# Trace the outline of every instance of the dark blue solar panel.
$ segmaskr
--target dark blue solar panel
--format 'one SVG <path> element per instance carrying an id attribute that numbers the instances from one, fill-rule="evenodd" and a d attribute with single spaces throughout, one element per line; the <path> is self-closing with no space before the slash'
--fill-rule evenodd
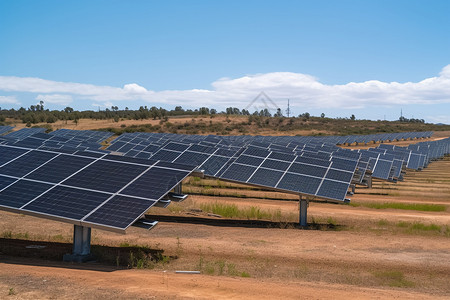
<path id="1" fill-rule="evenodd" d="M 354 173 L 352 172 L 347 172 L 339 170 L 329 169 L 325 177 L 328 179 L 331 179 L 346 182 L 350 183 L 352 179 Z"/>
<path id="2" fill-rule="evenodd" d="M 168 193 L 172 189 L 183 179 L 191 172 L 183 171 L 170 170 L 157 167 L 153 167 L 145 173 L 132 183 L 120 193 L 123 195 L 127 195 L 148 198 L 158 200 Z"/>
<path id="3" fill-rule="evenodd" d="M 17 147 L 23 147 L 25 148 L 36 149 L 43 145 L 43 140 L 35 138 L 28 137 L 13 144 Z"/>
<path id="4" fill-rule="evenodd" d="M 153 153 L 157 151 L 162 147 L 154 145 L 153 145 L 149 145 L 144 149 L 143 150 L 143 151 Z"/>
<path id="5" fill-rule="evenodd" d="M 356 168 L 358 162 L 353 160 L 349 160 L 337 158 L 333 158 L 331 168 L 342 170 L 350 171 L 353 172 Z"/>
<path id="6" fill-rule="evenodd" d="M 86 215 L 110 197 L 111 195 L 102 193 L 71 188 L 59 186 L 56 187 L 47 192 L 23 208 L 23 209 L 35 212 L 66 218 L 77 220 L 81 220 Z"/>
<path id="7" fill-rule="evenodd" d="M 373 177 L 386 180 L 388 179 L 393 162 L 391 161 L 387 161 L 379 159 L 378 160 L 373 171 L 372 176 Z"/>
<path id="8" fill-rule="evenodd" d="M 21 177 L 25 175 L 38 167 L 57 155 L 57 154 L 53 153 L 38 151 L 32 151 L 28 153 L 7 164 L 0 168 L 0 173 L 6 175 Z"/>
<path id="9" fill-rule="evenodd" d="M 217 149 L 217 151 L 213 153 L 215 154 L 213 155 L 218 155 L 222 156 L 231 157 L 236 153 L 236 150 L 222 149 Z"/>
<path id="10" fill-rule="evenodd" d="M 277 188 L 292 191 L 306 194 L 315 195 L 316 192 L 321 182 L 321 179 L 302 175 L 296 174 L 286 173 L 281 180 L 277 186 Z"/>
<path id="11" fill-rule="evenodd" d="M 295 162 L 300 163 L 306 164 L 310 164 L 316 166 L 328 167 L 329 166 L 331 162 L 327 160 L 324 160 L 316 158 L 299 156 L 295 159 Z"/>
<path id="12" fill-rule="evenodd" d="M 127 143 L 124 142 L 118 141 L 108 147 L 107 149 L 110 151 L 117 151 Z"/>
<path id="13" fill-rule="evenodd" d="M 94 161 L 93 159 L 84 157 L 65 155 L 61 155 L 44 165 L 40 167 L 25 177 L 31 179 L 39 180 L 52 183 L 57 183 L 65 179 L 69 176 L 73 174 Z"/>
<path id="14" fill-rule="evenodd" d="M 407 168 L 414 169 L 414 170 L 418 170 L 420 167 L 420 156 L 419 154 L 411 153 L 409 159 L 409 160 L 407 164 Z"/>
<path id="15" fill-rule="evenodd" d="M 270 153 L 270 151 L 269 150 L 256 147 L 253 147 L 249 146 L 243 153 L 243 154 L 255 156 L 264 158 L 268 156 Z"/>
<path id="16" fill-rule="evenodd" d="M 93 213 L 87 217 L 84 221 L 96 224 L 100 224 L 118 228 L 125 230 L 129 226 L 152 206 L 157 202 L 123 196 L 115 196 L 108 201 Z"/>
<path id="17" fill-rule="evenodd" d="M 253 175 L 249 180 L 248 183 L 249 183 L 266 186 L 271 187 L 275 187 L 278 182 L 283 175 L 285 173 L 278 171 L 270 170 L 262 168 L 259 168 Z"/>
<path id="18" fill-rule="evenodd" d="M 0 146 L 0 166 L 25 153 L 30 150 L 8 147 L 4 146 Z"/>
<path id="19" fill-rule="evenodd" d="M 262 163 L 264 159 L 259 157 L 255 157 L 242 154 L 237 158 L 236 163 L 244 164 L 253 166 L 257 167 L 258 166 Z"/>
<path id="20" fill-rule="evenodd" d="M 169 143 L 163 147 L 163 149 L 176 151 L 181 152 L 185 151 L 191 145 L 187 144 L 171 143 Z"/>
<path id="21" fill-rule="evenodd" d="M 146 170 L 149 167 L 145 166 L 131 165 L 124 163 L 108 161 L 103 161 L 97 161 L 78 173 L 64 181 L 63 184 L 66 185 L 113 193 L 117 192 L 133 179 Z"/>
<path id="22" fill-rule="evenodd" d="M 117 150 L 116 150 L 117 152 L 126 153 L 132 149 L 135 145 L 136 144 L 127 143 Z"/>
<path id="23" fill-rule="evenodd" d="M 174 161 L 179 155 L 180 157 L 181 152 L 176 152 L 168 150 L 160 150 L 154 154 L 151 158 L 153 160 L 160 160 L 169 162 Z"/>
<path id="24" fill-rule="evenodd" d="M 134 157 L 144 159 L 148 159 L 150 158 L 152 154 L 148 152 L 140 152 Z"/>
<path id="25" fill-rule="evenodd" d="M 138 144 L 140 145 L 135 145 L 133 149 L 133 150 L 137 151 L 141 151 L 145 149 L 147 146 L 148 145 L 144 145 Z"/>
<path id="26" fill-rule="evenodd" d="M 313 166 L 305 164 L 296 163 L 292 163 L 292 164 L 288 170 L 288 172 L 313 176 L 322 178 L 325 174 L 327 170 L 327 168 L 318 166 Z"/>
<path id="27" fill-rule="evenodd" d="M 172 163 L 161 161 L 160 161 L 156 163 L 155 166 L 172 169 L 181 170 L 190 172 L 194 170 L 195 168 L 195 167 L 191 165 L 187 165 L 178 163 Z"/>
<path id="28" fill-rule="evenodd" d="M 199 152 L 207 154 L 211 154 L 215 152 L 216 150 L 216 148 L 207 146 L 197 145 L 191 145 L 188 150 L 191 151 Z"/>
<path id="29" fill-rule="evenodd" d="M 202 165 L 209 156 L 208 154 L 197 153 L 195 152 L 186 151 L 178 157 L 174 162 L 176 163 L 180 163 L 188 165 L 198 166 Z"/>
<path id="30" fill-rule="evenodd" d="M 19 181 L 0 192 L 0 205 L 5 206 L 17 208 L 21 207 L 41 194 L 52 187 L 52 185 L 41 183 L 24 180 L 19 180 Z"/>
<path id="31" fill-rule="evenodd" d="M 324 180 L 317 194 L 317 196 L 334 199 L 343 200 L 345 199 L 349 185 L 349 183 L 345 183 L 328 180 Z"/>
<path id="32" fill-rule="evenodd" d="M 0 190 L 1 190 L 12 183 L 18 179 L 15 179 L 3 176 L 0 176 Z"/>
<path id="33" fill-rule="evenodd" d="M 266 159 L 261 166 L 270 169 L 278 170 L 282 171 L 286 171 L 289 167 L 291 163 L 289 162 L 280 161 L 278 160 Z"/>
<path id="34" fill-rule="evenodd" d="M 226 179 L 243 182 L 246 182 L 250 177 L 256 169 L 256 167 L 246 166 L 244 165 L 232 164 L 222 175 L 221 177 Z"/>
<path id="35" fill-rule="evenodd" d="M 94 158 L 99 158 L 105 155 L 103 154 L 105 153 L 101 153 L 89 151 L 77 151 L 76 154 L 80 156 L 84 156 Z"/>
<path id="36" fill-rule="evenodd" d="M 131 157 L 135 157 L 138 153 L 139 154 L 140 151 L 133 149 L 129 151 L 124 155 Z"/>
<path id="37" fill-rule="evenodd" d="M 214 176 L 229 160 L 229 158 L 228 157 L 216 156 L 212 156 L 202 165 L 201 165 L 200 169 L 203 170 L 206 175 Z"/>

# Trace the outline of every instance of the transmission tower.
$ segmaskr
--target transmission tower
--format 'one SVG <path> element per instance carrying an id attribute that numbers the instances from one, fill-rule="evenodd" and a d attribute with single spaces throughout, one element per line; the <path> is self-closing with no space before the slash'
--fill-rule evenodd
<path id="1" fill-rule="evenodd" d="M 290 116 L 290 102 L 289 104 L 290 100 L 288 98 L 288 104 L 286 112 L 287 114 L 288 119 Z"/>

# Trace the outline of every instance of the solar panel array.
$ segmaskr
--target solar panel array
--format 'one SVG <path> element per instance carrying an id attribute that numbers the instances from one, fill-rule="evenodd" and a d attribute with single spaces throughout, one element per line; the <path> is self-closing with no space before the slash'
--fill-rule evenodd
<path id="1" fill-rule="evenodd" d="M 302 143 L 291 137 L 263 137 L 257 141 L 249 137 L 240 138 L 236 141 L 234 137 L 202 136 L 193 136 L 166 134 L 140 133 L 136 134 L 127 134 L 112 142 L 108 150 L 123 152 L 127 156 L 147 158 L 195 165 L 208 176 L 241 183 L 248 184 L 281 191 L 313 196 L 329 200 L 345 201 L 345 196 L 354 174 L 360 154 L 349 150 L 342 149 L 334 145 L 329 145 L 321 143 Z M 274 143 L 273 138 L 279 144 Z"/>
<path id="2" fill-rule="evenodd" d="M 11 126 L 0 126 L 0 136 L 12 130 L 14 128 Z"/>
<path id="3" fill-rule="evenodd" d="M 92 151 L 102 153 L 108 153 L 110 152 L 99 149 L 103 146 L 100 143 L 110 137 L 113 134 L 109 132 L 91 131 L 86 130 L 82 131 L 78 131 L 63 129 L 52 132 L 49 134 L 43 132 L 39 132 L 29 135 L 30 132 L 15 134 L 15 136 L 21 136 L 21 139 L 15 138 L 10 138 L 10 134 L 5 136 L 6 139 L 0 144 L 12 145 L 20 147 L 26 147 L 35 149 L 52 150 L 57 149 L 72 153 L 78 151 Z M 24 129 L 17 131 L 20 132 Z"/>
<path id="4" fill-rule="evenodd" d="M 71 154 L 1 145 L 0 150 L 0 207 L 5 210 L 46 217 L 79 225 L 115 231 L 124 231 L 167 194 L 187 176 L 193 171 L 194 167 L 177 164 L 147 160 L 131 159 L 114 155 L 92 153 L 79 151 L 75 154 Z"/>
<path id="5" fill-rule="evenodd" d="M 195 170 L 204 172 L 206 176 L 270 189 L 336 201 L 345 201 L 350 183 L 361 183 L 365 176 L 394 181 L 400 180 L 406 168 L 421 169 L 431 161 L 450 153 L 450 139 L 415 144 L 406 148 L 382 144 L 377 147 L 366 150 L 351 150 L 339 148 L 336 144 L 343 143 L 373 141 L 377 139 L 412 139 L 431 136 L 429 132 L 408 133 L 354 137 L 225 136 L 209 136 L 154 133 L 142 133 L 124 134 L 113 140 L 107 150 L 102 150 L 100 143 L 111 136 L 110 132 L 59 130 L 49 134 L 25 130 L 1 141 L 4 145 L 0 147 L 0 208 L 17 212 L 44 216 L 80 225 L 118 231 L 124 231 L 152 206 L 164 202 L 164 197 L 187 176 Z"/>
<path id="6" fill-rule="evenodd" d="M 44 128 L 23 128 L 17 131 L 14 131 L 4 136 L 5 137 L 9 139 L 22 140 L 28 137 L 37 133 L 41 133 L 46 131 L 46 129 Z"/>

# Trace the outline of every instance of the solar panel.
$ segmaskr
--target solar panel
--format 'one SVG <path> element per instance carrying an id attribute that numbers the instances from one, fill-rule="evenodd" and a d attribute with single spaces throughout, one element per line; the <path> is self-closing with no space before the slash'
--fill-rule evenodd
<path id="1" fill-rule="evenodd" d="M 0 162 L 0 208 L 64 221 L 78 225 L 92 226 L 115 231 L 123 231 L 127 228 L 187 176 L 193 171 L 194 167 L 178 164 L 128 158 L 117 156 L 79 151 L 75 154 L 70 154 L 47 151 L 17 148 L 10 146 L 0 146 Z"/>
<path id="2" fill-rule="evenodd" d="M 0 126 L 0 135 L 2 135 L 12 130 L 14 128 L 11 126 Z"/>
<path id="3" fill-rule="evenodd" d="M 373 177 L 381 179 L 388 180 L 389 176 L 393 163 L 393 161 L 378 159 L 374 167 L 373 174 L 372 172 L 372 177 Z"/>
<path id="4" fill-rule="evenodd" d="M 20 140 L 24 139 L 37 133 L 41 133 L 46 131 L 46 129 L 44 128 L 22 128 L 22 129 L 10 133 L 6 135 L 6 137 L 15 139 Z"/>

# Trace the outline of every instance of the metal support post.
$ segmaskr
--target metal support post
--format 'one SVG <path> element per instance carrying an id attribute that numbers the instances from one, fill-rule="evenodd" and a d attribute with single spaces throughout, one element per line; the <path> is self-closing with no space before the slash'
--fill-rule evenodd
<path id="1" fill-rule="evenodd" d="M 64 261 L 77 262 L 84 262 L 94 259 L 90 252 L 91 240 L 91 228 L 78 225 L 74 225 L 73 244 L 73 250 L 72 254 L 65 254 L 63 258 Z"/>
<path id="2" fill-rule="evenodd" d="M 307 227 L 307 210 L 309 203 L 308 203 L 309 201 L 308 200 L 301 196 L 300 195 L 299 204 L 299 223 L 301 227 Z"/>
<path id="3" fill-rule="evenodd" d="M 174 192 L 174 193 L 178 194 L 182 194 L 182 182 L 180 182 L 176 187 L 175 185 Z"/>

